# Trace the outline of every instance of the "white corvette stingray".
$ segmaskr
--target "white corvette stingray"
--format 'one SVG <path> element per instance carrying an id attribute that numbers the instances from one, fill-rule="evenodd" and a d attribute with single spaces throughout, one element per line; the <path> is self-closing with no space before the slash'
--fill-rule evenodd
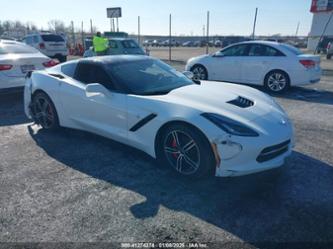
<path id="1" fill-rule="evenodd" d="M 180 174 L 196 178 L 211 174 L 218 176 L 235 176 L 249 174 L 275 168 L 283 165 L 286 157 L 291 154 L 293 143 L 293 131 L 291 122 L 285 113 L 275 101 L 267 95 L 249 87 L 226 83 L 207 81 L 195 82 L 161 61 L 147 56 L 137 56 L 121 55 L 115 56 L 95 57 L 73 61 L 42 71 L 31 72 L 27 77 L 25 88 L 25 111 L 27 116 L 46 129 L 55 129 L 60 126 L 88 131 L 127 144 L 143 151 L 174 169 Z"/>

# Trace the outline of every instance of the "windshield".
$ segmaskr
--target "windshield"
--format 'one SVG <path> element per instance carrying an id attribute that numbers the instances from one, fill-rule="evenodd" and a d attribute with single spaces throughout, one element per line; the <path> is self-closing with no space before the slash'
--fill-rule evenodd
<path id="1" fill-rule="evenodd" d="M 35 49 L 29 46 L 21 44 L 0 44 L 0 54 L 26 54 L 33 53 L 37 53 L 39 52 Z"/>
<path id="2" fill-rule="evenodd" d="M 110 64 L 106 66 L 108 72 L 118 83 L 123 85 L 128 89 L 134 94 L 143 95 L 154 95 L 165 94 L 177 88 L 193 84 L 195 84 L 183 74 L 177 71 L 173 68 L 166 64 L 158 60 L 152 59 L 144 59 L 142 60 L 130 61 L 123 62 L 119 64 Z"/>
<path id="3" fill-rule="evenodd" d="M 139 47 L 137 43 L 133 40 L 125 40 L 121 42 L 123 47 L 126 48 L 137 48 Z"/>
<path id="4" fill-rule="evenodd" d="M 64 39 L 59 35 L 49 34 L 47 35 L 41 35 L 42 39 L 46 42 L 64 42 Z"/>
<path id="5" fill-rule="evenodd" d="M 280 45 L 289 51 L 296 55 L 300 55 L 304 53 L 303 52 L 297 48 L 293 46 L 286 44 L 282 44 Z"/>

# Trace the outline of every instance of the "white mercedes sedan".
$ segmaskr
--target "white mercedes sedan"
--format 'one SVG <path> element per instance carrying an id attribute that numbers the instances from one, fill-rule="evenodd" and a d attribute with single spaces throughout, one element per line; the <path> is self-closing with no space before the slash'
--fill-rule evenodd
<path id="1" fill-rule="evenodd" d="M 291 154 L 294 139 L 292 125 L 287 115 L 271 97 L 250 87 L 218 82 L 192 81 L 189 72 L 182 74 L 161 61 L 147 56 L 133 55 L 110 56 L 94 57 L 68 62 L 43 71 L 35 71 L 29 74 L 25 86 L 25 111 L 27 116 L 46 129 L 56 129 L 60 126 L 88 131 L 134 147 L 145 152 L 181 175 L 196 178 L 208 175 L 225 176 L 235 176 L 249 174 L 283 166 L 287 156 Z"/>
<path id="2" fill-rule="evenodd" d="M 246 84 L 263 85 L 271 92 L 280 93 L 285 91 L 291 86 L 295 86 L 316 83 L 320 81 L 321 76 L 320 57 L 318 56 L 303 54 L 303 52 L 296 48 L 287 44 L 265 41 L 249 41 L 231 45 L 211 55 L 205 55 L 193 58 L 188 61 L 185 69 L 193 72 L 196 78 L 203 80 L 225 81 L 229 82 Z"/>
<path id="3" fill-rule="evenodd" d="M 54 66 L 59 62 L 52 60 L 35 49 L 23 43 L 7 40 L 0 40 L 0 89 L 11 89 L 19 87 L 23 87 L 25 83 L 25 76 L 29 71 L 38 70 Z"/>

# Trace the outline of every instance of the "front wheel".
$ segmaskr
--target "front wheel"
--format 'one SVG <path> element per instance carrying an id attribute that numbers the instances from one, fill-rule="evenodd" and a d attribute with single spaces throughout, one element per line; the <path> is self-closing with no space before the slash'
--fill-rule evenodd
<path id="1" fill-rule="evenodd" d="M 159 161 L 171 168 L 180 175 L 195 178 L 201 178 L 208 175 L 213 175 L 216 163 L 212 148 L 209 142 L 201 132 L 195 128 L 187 125 L 177 124 L 169 127 L 164 130 L 158 145 L 157 146 L 157 156 Z"/>
<path id="2" fill-rule="evenodd" d="M 200 65 L 196 65 L 191 68 L 191 72 L 192 72 L 194 76 L 193 79 L 198 80 L 207 80 L 208 78 L 208 74 L 206 68 Z"/>
<path id="3" fill-rule="evenodd" d="M 265 78 L 264 85 L 268 91 L 275 93 L 281 93 L 285 91 L 289 88 L 290 84 L 290 81 L 288 75 L 284 72 L 279 70 L 275 70 L 267 74 Z"/>

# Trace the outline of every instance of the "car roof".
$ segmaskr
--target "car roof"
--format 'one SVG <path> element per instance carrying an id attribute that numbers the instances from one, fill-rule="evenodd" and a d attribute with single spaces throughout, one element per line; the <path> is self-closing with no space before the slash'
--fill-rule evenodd
<path id="1" fill-rule="evenodd" d="M 259 40 L 254 40 L 250 41 L 246 41 L 237 43 L 236 44 L 258 44 L 269 45 L 274 46 L 278 46 L 281 44 L 278 42 L 271 41 Z M 231 44 L 234 45 L 235 45 L 235 44 Z"/>
<path id="2" fill-rule="evenodd" d="M 115 64 L 123 62 L 134 61 L 138 61 L 150 59 L 154 59 L 153 58 L 145 55 L 109 55 L 107 56 L 100 56 L 84 58 L 78 60 L 78 62 L 90 63 L 111 64 Z"/>

